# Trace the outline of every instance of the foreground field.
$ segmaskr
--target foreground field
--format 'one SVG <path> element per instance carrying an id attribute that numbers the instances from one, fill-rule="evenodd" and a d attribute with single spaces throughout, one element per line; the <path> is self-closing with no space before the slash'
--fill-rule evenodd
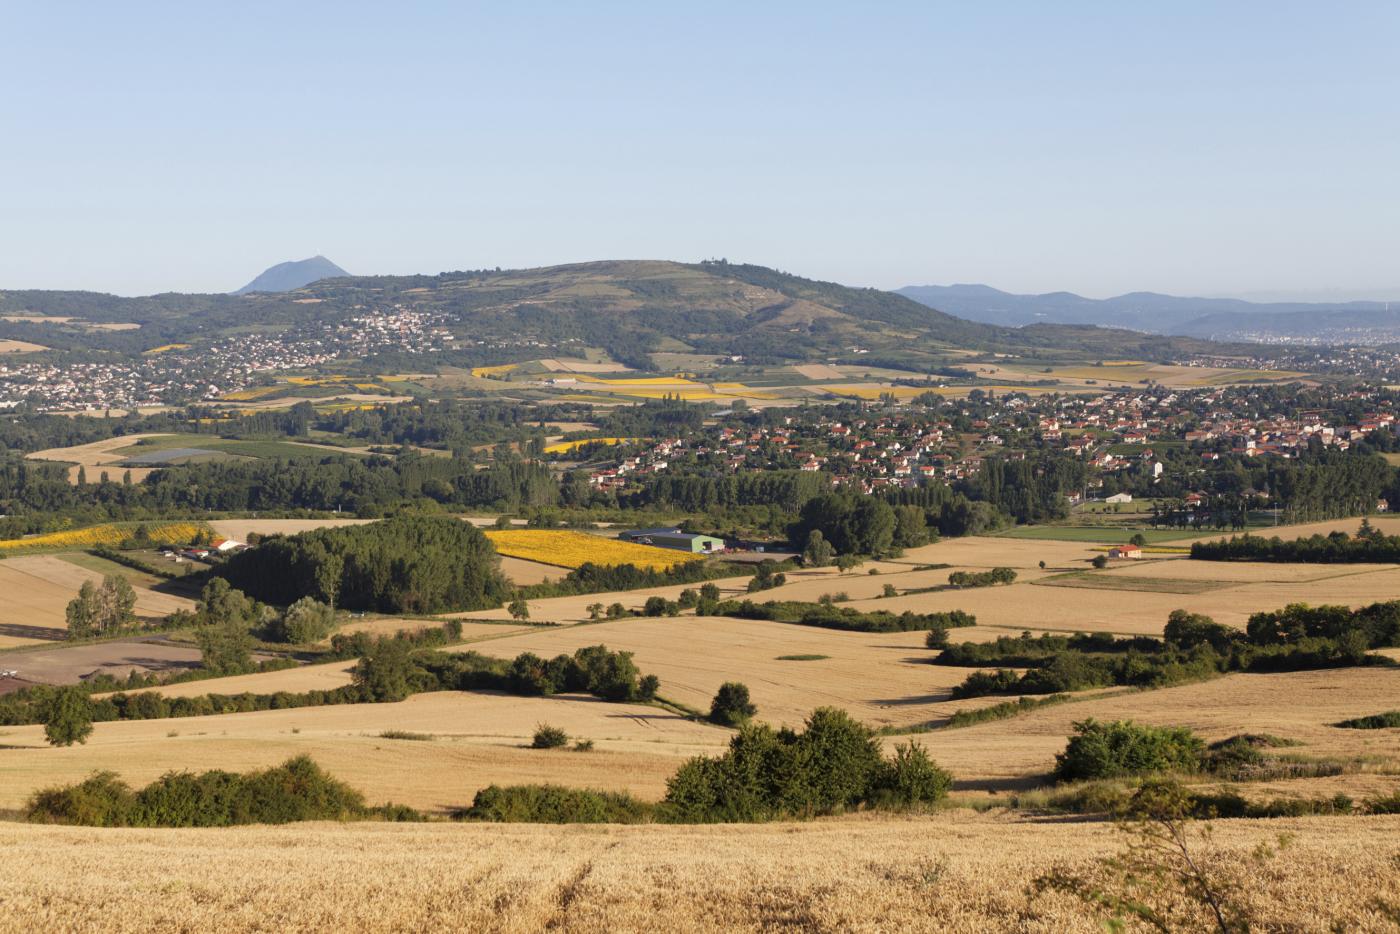
<path id="1" fill-rule="evenodd" d="M 801 824 L 711 827 L 328 824 L 207 830 L 109 830 L 0 824 L 0 846 L 25 858 L 10 862 L 0 900 L 0 930 L 219 931 L 674 931 L 774 931 L 1098 932 L 1103 924 L 1082 902 L 1062 892 L 1033 892 L 1032 880 L 1054 868 L 1078 869 L 1122 849 L 1123 837 L 1105 823 L 1025 823 L 997 815 L 942 814 L 912 819 L 852 818 Z M 1258 930 L 1391 930 L 1400 884 L 1393 863 L 1400 817 L 1217 822 L 1203 864 L 1240 884 L 1232 897 L 1255 914 Z M 1177 905 L 1176 930 L 1203 930 L 1206 919 Z M 1277 845 L 1281 832 L 1291 841 L 1270 858 L 1257 855 Z"/>

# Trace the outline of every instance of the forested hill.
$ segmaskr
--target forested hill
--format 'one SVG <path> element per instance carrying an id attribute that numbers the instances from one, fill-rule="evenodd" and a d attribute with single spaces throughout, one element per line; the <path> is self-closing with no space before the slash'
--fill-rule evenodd
<path id="1" fill-rule="evenodd" d="M 402 310 L 431 316 L 433 323 L 477 344 L 572 341 L 605 348 L 620 360 L 638 362 L 656 350 L 745 355 L 748 359 L 818 359 L 864 353 L 874 359 L 894 353 L 938 356 L 955 349 L 1032 351 L 1039 349 L 1159 359 L 1209 347 L 1203 343 L 1093 327 L 1008 328 L 959 319 L 894 293 L 810 280 L 762 267 L 721 261 L 690 264 L 662 261 L 606 261 L 524 270 L 481 270 L 410 276 L 346 277 L 322 280 L 288 292 L 237 295 L 161 295 L 134 299 L 82 292 L 0 292 L 0 315 L 36 314 L 142 325 L 138 330 L 85 333 L 73 344 L 136 352 L 169 343 L 194 341 L 248 328 L 277 329 L 327 323 L 369 313 Z M 53 323 L 0 322 L 0 335 L 61 347 Z"/>

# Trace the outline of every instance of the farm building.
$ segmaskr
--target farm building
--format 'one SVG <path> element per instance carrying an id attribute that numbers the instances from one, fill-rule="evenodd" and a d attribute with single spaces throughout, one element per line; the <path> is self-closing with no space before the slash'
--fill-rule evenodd
<path id="1" fill-rule="evenodd" d="M 1122 504 L 1131 503 L 1133 499 L 1132 495 L 1127 493 L 1118 493 L 1110 496 L 1106 497 L 1105 502 L 1111 504 Z"/>
<path id="2" fill-rule="evenodd" d="M 639 544 L 649 545 L 694 553 L 716 553 L 725 551 L 724 539 L 697 534 L 683 532 L 677 528 L 655 528 L 623 532 L 619 535 L 619 539 Z"/>
<path id="3" fill-rule="evenodd" d="M 1143 551 L 1140 546 L 1132 544 L 1126 544 L 1112 547 L 1108 554 L 1111 559 L 1141 559 L 1143 556 Z"/>

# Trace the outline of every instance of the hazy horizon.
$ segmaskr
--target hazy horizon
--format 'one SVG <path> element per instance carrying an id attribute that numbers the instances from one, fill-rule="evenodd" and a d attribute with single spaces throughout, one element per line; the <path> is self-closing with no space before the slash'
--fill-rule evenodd
<path id="1" fill-rule="evenodd" d="M 1021 3 L 988 8 L 901 2 L 863 11 L 808 4 L 714 5 L 703 15 L 639 4 L 537 9 L 422 2 L 388 9 L 331 3 L 251 3 L 226 10 L 140 1 L 113 7 L 22 6 L 9 12 L 8 89 L 0 95 L 5 224 L 0 225 L 0 288 L 86 289 L 124 294 L 234 290 L 271 265 L 320 253 L 355 273 L 410 273 L 486 267 L 521 268 L 600 259 L 726 257 L 861 287 L 976 282 L 1019 294 L 1065 290 L 1096 298 L 1138 290 L 1199 297 L 1321 293 L 1397 300 L 1394 254 L 1400 239 L 1400 72 L 1392 63 L 1400 6 L 1362 1 L 1339 12 L 1303 3 L 1181 4 L 1166 8 Z"/>

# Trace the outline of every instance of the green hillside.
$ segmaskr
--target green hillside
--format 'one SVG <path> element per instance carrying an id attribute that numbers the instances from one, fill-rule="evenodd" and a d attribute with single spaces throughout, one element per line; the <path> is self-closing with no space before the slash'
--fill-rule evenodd
<path id="1" fill-rule="evenodd" d="M 507 346 L 533 341 L 548 347 L 587 346 L 604 348 L 616 359 L 646 368 L 648 354 L 657 351 L 739 354 L 754 362 L 843 358 L 911 363 L 921 368 L 950 360 L 949 350 L 1008 351 L 1024 356 L 1086 357 L 1109 354 L 1155 359 L 1220 345 L 1095 327 L 1039 326 L 1017 330 L 952 317 L 894 293 L 810 280 L 758 266 L 724 262 L 608 261 L 521 270 L 482 270 L 411 276 L 346 277 L 324 280 L 290 292 L 238 295 L 165 295 L 131 298 L 79 292 L 0 291 L 0 316 L 37 315 L 80 319 L 72 322 L 0 321 L 0 337 L 28 340 L 61 350 L 109 350 L 133 353 L 176 342 L 194 342 L 253 329 L 266 333 L 394 310 L 431 314 L 460 340 Z M 95 330 L 93 324 L 140 324 L 132 330 Z"/>

